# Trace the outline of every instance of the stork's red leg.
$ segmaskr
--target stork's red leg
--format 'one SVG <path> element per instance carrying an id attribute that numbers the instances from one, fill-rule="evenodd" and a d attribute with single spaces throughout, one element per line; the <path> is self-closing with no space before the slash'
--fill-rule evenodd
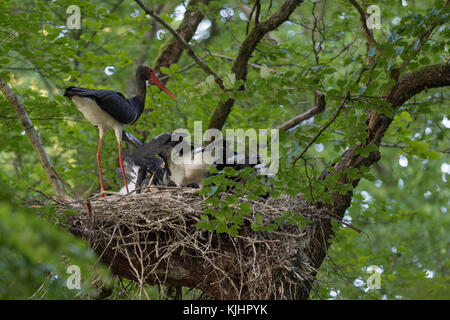
<path id="1" fill-rule="evenodd" d="M 98 149 L 97 156 L 98 167 L 99 175 L 101 190 L 101 194 L 104 198 L 106 195 L 102 192 L 104 192 L 104 188 L 102 180 L 101 165 L 100 159 L 101 159 L 100 153 L 101 151 L 101 147 L 103 136 L 104 135 L 100 134 L 100 138 L 99 145 Z"/>
<path id="2" fill-rule="evenodd" d="M 120 141 L 118 142 L 119 148 L 119 161 L 123 177 L 127 193 L 128 194 L 129 192 L 128 187 L 124 170 L 122 155 L 121 145 Z"/>

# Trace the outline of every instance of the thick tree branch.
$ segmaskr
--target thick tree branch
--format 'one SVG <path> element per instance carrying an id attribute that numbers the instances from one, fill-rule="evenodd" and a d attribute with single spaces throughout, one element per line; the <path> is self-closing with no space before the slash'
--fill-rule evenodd
<path id="1" fill-rule="evenodd" d="M 417 70 L 407 73 L 400 77 L 397 83 L 392 89 L 390 94 L 386 99 L 394 108 L 399 107 L 410 98 L 428 88 L 435 88 L 439 87 L 450 86 L 450 67 L 446 64 L 436 64 L 423 67 Z M 356 148 L 371 145 L 380 147 L 382 139 L 390 124 L 393 120 L 381 113 L 373 123 L 373 127 L 364 144 L 352 146 L 341 155 L 341 160 L 337 163 L 333 165 L 334 172 L 329 172 L 325 170 L 320 177 L 325 180 L 327 176 L 333 174 L 339 174 L 339 178 L 342 183 L 350 184 L 354 187 L 358 185 L 360 179 L 350 179 L 343 171 L 350 168 L 360 168 L 363 166 L 369 167 L 374 164 L 380 159 L 380 155 L 379 151 L 373 151 L 366 157 L 356 153 Z M 314 236 L 315 242 L 321 242 L 326 241 L 325 246 L 311 246 L 309 256 L 313 264 L 314 268 L 318 269 L 322 263 L 325 257 L 330 244 L 329 240 L 333 233 L 330 222 L 323 220 L 321 228 L 315 230 Z M 338 217 L 342 219 L 347 209 L 351 203 L 353 192 L 350 191 L 343 195 L 337 192 L 333 193 L 331 204 L 324 204 L 325 209 L 334 213 Z"/>
<path id="2" fill-rule="evenodd" d="M 415 95 L 427 89 L 448 86 L 450 85 L 450 65 L 446 63 L 444 64 L 437 64 L 425 66 L 417 70 L 405 74 L 401 76 L 396 85 L 395 85 L 386 99 L 388 101 L 395 107 L 400 106 Z"/>
<path id="3" fill-rule="evenodd" d="M 197 63 L 207 74 L 214 76 L 216 82 L 220 88 L 224 89 L 223 83 L 221 79 L 202 59 L 195 53 L 193 49 L 183 37 L 183 36 L 174 29 L 153 10 L 148 7 L 140 0 L 135 0 L 138 4 L 146 13 L 150 15 L 170 32 L 174 37 L 184 48 L 187 52 Z"/>
<path id="4" fill-rule="evenodd" d="M 427 89 L 450 86 L 450 66 L 447 64 L 436 64 L 425 66 L 414 71 L 407 73 L 400 77 L 395 86 L 390 90 L 390 94 L 385 99 L 395 108 L 400 106 L 417 94 Z M 366 157 L 356 154 L 355 150 L 358 146 L 355 145 L 344 152 L 341 157 L 341 161 L 334 165 L 334 169 L 339 172 L 347 168 L 359 168 L 362 166 L 370 166 L 379 160 L 379 151 L 374 151 Z M 370 145 L 380 146 L 382 139 L 390 124 L 392 119 L 384 115 L 379 115 L 372 125 L 372 129 L 365 143 L 358 147 L 364 147 Z M 350 180 L 344 175 L 341 179 L 356 186 L 360 180 Z M 338 210 L 341 215 L 345 210 L 347 208 L 344 206 Z M 346 197 L 349 195 L 345 195 L 341 197 Z"/>
<path id="5" fill-rule="evenodd" d="M 240 6 L 240 10 L 247 16 L 248 22 L 248 28 L 252 19 L 254 18 L 252 11 L 252 8 L 254 7 L 250 7 L 247 3 L 246 5 L 245 3 Z M 280 40 L 278 36 L 276 36 L 273 32 L 269 32 L 263 37 L 266 39 L 276 44 L 280 42 Z M 246 27 L 246 35 L 247 35 L 249 30 Z M 268 13 L 265 14 L 268 15 Z M 270 11 L 269 9 L 268 12 Z"/>
<path id="6" fill-rule="evenodd" d="M 263 38 L 266 33 L 274 30 L 289 18 L 292 13 L 304 0 L 287 0 L 282 5 L 278 11 L 274 13 L 271 17 L 255 26 L 243 42 L 231 71 L 236 74 L 236 79 L 246 80 L 247 70 L 247 63 L 260 40 Z"/>
<path id="7" fill-rule="evenodd" d="M 251 31 L 241 45 L 239 51 L 232 68 L 231 73 L 235 74 L 237 80 L 246 80 L 248 62 L 258 43 L 267 33 L 274 30 L 289 18 L 292 13 L 304 0 L 286 0 L 281 6 L 271 17 L 264 21 L 257 24 Z M 229 114 L 234 103 L 234 98 L 230 98 L 225 101 L 220 102 L 210 120 L 209 128 L 215 128 L 221 130 Z M 245 88 L 241 87 L 241 91 Z"/>
<path id="8" fill-rule="evenodd" d="M 197 8 L 197 4 L 202 3 L 206 5 L 209 3 L 209 0 L 194 0 L 189 2 L 182 22 L 176 31 L 184 40 L 187 44 L 191 40 L 204 16 L 202 11 Z M 154 62 L 154 69 L 157 73 L 162 75 L 161 70 L 160 72 L 161 67 L 169 67 L 170 65 L 178 62 L 184 49 L 185 49 L 182 43 L 178 41 L 174 35 L 166 41 Z"/>

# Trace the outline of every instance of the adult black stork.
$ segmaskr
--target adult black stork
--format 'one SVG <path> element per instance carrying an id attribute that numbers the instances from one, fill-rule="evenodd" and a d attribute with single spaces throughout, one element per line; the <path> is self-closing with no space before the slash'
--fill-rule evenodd
<path id="1" fill-rule="evenodd" d="M 98 127 L 100 139 L 97 154 L 97 158 L 101 190 L 101 194 L 104 195 L 104 189 L 102 179 L 100 160 L 100 153 L 102 141 L 105 133 L 108 129 L 114 130 L 117 139 L 119 150 L 119 161 L 127 193 L 129 193 L 128 186 L 124 172 L 121 145 L 123 127 L 135 123 L 141 115 L 145 106 L 146 91 L 147 81 L 154 84 L 174 99 L 177 100 L 176 96 L 168 90 L 162 82 L 157 77 L 151 68 L 145 66 L 141 66 L 136 70 L 137 88 L 137 93 L 135 97 L 126 99 L 123 94 L 112 90 L 99 90 L 76 87 L 70 87 L 65 90 L 64 96 L 68 97 L 74 102 L 78 109 L 90 123 Z"/>

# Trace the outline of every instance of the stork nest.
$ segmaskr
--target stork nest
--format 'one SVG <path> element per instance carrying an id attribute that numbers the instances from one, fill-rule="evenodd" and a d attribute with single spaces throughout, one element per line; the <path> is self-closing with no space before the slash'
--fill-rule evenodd
<path id="1" fill-rule="evenodd" d="M 130 279 L 139 284 L 181 285 L 199 289 L 215 299 L 294 299 L 300 286 L 311 285 L 316 271 L 311 265 L 305 252 L 310 241 L 314 223 L 302 228 L 297 225 L 285 222 L 274 232 L 253 231 L 250 226 L 257 215 L 261 215 L 265 224 L 269 224 L 289 211 L 296 215 L 312 218 L 318 211 L 299 196 L 293 197 L 283 195 L 277 198 L 260 199 L 253 201 L 243 198 L 239 201 L 251 203 L 252 212 L 244 217 L 244 223 L 237 236 L 197 229 L 194 225 L 201 220 L 200 216 L 208 206 L 203 203 L 206 197 L 198 194 L 199 189 L 179 188 L 153 188 L 151 192 L 145 192 L 140 194 L 114 195 L 103 198 L 98 197 L 62 205 L 61 210 L 76 209 L 79 214 L 68 216 L 68 229 L 74 233 L 87 239 L 92 249 L 99 254 L 103 262 L 109 264 L 114 274 Z"/>

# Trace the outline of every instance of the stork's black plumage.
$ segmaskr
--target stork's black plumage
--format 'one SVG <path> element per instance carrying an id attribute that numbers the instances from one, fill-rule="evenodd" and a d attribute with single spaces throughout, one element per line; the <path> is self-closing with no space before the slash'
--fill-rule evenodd
<path id="1" fill-rule="evenodd" d="M 164 85 L 155 75 L 152 69 L 141 65 L 136 72 L 137 86 L 137 93 L 135 97 L 131 98 L 125 98 L 121 93 L 111 90 L 100 90 L 75 87 L 70 87 L 65 90 L 65 95 L 71 99 L 89 122 L 98 127 L 100 137 L 97 158 L 102 195 L 104 190 L 101 173 L 100 160 L 100 152 L 102 140 L 105 133 L 108 129 L 114 130 L 119 146 L 119 160 L 127 192 L 128 194 L 128 187 L 124 171 L 121 146 L 122 132 L 124 126 L 132 124 L 136 122 L 144 110 L 146 94 L 146 83 L 148 81 L 156 85 L 174 99 L 177 99 Z"/>
<path id="2" fill-rule="evenodd" d="M 168 176 L 165 161 L 158 155 L 168 148 L 168 144 L 171 138 L 171 134 L 166 133 L 158 136 L 137 148 L 124 157 L 124 171 L 127 179 L 132 183 L 131 188 L 136 189 L 139 194 L 141 186 L 145 181 L 146 177 L 149 177 L 147 181 L 154 185 L 163 186 L 171 185 Z M 123 176 L 119 168 L 116 172 L 118 177 L 120 178 Z"/>
<path id="3" fill-rule="evenodd" d="M 257 158 L 256 163 L 249 156 L 240 154 L 235 151 L 229 142 L 224 139 L 217 141 L 205 148 L 197 147 L 185 140 L 183 134 L 177 133 L 165 133 L 158 136 L 149 142 L 138 148 L 129 155 L 125 156 L 125 162 L 130 163 L 124 167 L 129 168 L 126 173 L 133 177 L 137 188 L 140 188 L 140 182 L 147 176 L 161 177 L 161 173 L 164 172 L 164 177 L 153 181 L 153 184 L 168 185 L 168 183 L 172 183 L 178 186 L 201 186 L 203 179 L 209 175 L 208 169 L 211 165 L 220 171 L 227 167 L 231 167 L 238 171 L 249 167 L 254 168 L 256 173 L 260 173 L 267 167 Z M 204 162 L 204 152 L 213 150 L 218 152 L 214 155 L 211 163 Z M 158 161 L 156 155 L 158 155 L 163 159 L 165 164 L 163 168 L 153 165 Z M 199 156 L 196 160 L 195 156 Z"/>
<path id="4" fill-rule="evenodd" d="M 158 156 L 144 161 L 139 161 L 139 164 L 135 163 L 129 155 L 124 155 L 124 171 L 129 185 L 130 191 L 136 190 L 136 193 L 140 193 L 143 186 L 153 185 L 158 186 L 176 186 L 168 178 L 164 160 Z M 120 168 L 116 168 L 116 174 L 119 179 L 124 179 Z M 121 193 L 124 193 L 124 188 L 122 188 Z"/>
<path id="5" fill-rule="evenodd" d="M 98 106 L 104 111 L 106 112 L 119 122 L 125 125 L 132 125 L 139 117 L 143 111 L 145 103 L 145 93 L 142 97 L 138 96 L 128 99 L 124 97 L 121 93 L 111 90 L 97 90 L 75 87 L 68 87 L 65 92 L 65 96 L 66 96 L 72 99 L 73 96 L 88 98 L 95 101 Z"/>

